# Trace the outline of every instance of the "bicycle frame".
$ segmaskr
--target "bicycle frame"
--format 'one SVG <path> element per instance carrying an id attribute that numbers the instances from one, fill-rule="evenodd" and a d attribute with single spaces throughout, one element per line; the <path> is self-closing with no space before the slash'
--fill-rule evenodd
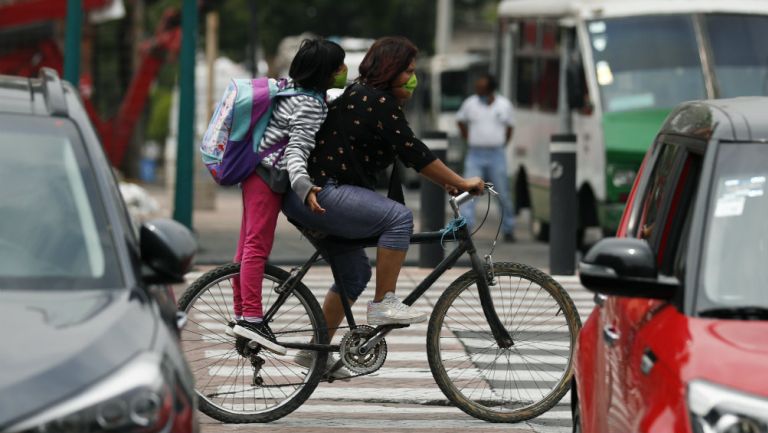
<path id="1" fill-rule="evenodd" d="M 506 348 L 513 346 L 514 342 L 497 315 L 490 292 L 489 286 L 493 284 L 492 269 L 488 269 L 479 256 L 472 240 L 468 227 L 463 225 L 449 237 L 441 231 L 425 232 L 413 234 L 409 244 L 423 244 L 447 241 L 458 242 L 457 247 L 435 267 L 433 271 L 404 299 L 403 303 L 410 306 L 424 294 L 448 269 L 452 268 L 461 256 L 466 253 L 469 255 L 472 269 L 481 277 L 477 279 L 478 291 L 483 312 L 499 347 Z M 310 258 L 301 266 L 292 269 L 289 278 L 276 289 L 279 294 L 278 298 L 265 314 L 264 320 L 268 322 L 285 301 L 294 287 L 320 258 L 323 248 L 319 239 L 303 231 L 316 250 Z M 376 327 L 373 334 L 360 349 L 360 354 L 365 354 L 392 330 L 409 325 L 382 325 Z M 329 344 L 280 342 L 284 347 L 298 349 L 333 352 L 339 352 L 339 346 Z M 353 329 L 357 328 L 346 291 L 342 288 L 339 293 L 349 327 Z M 336 242 L 356 247 L 376 247 L 376 239 L 354 240 L 331 238 Z M 452 197 L 449 202 L 456 218 L 460 217 L 459 206 L 472 198 L 467 192 L 456 197 Z M 339 281 L 332 266 L 332 271 L 335 280 Z"/>

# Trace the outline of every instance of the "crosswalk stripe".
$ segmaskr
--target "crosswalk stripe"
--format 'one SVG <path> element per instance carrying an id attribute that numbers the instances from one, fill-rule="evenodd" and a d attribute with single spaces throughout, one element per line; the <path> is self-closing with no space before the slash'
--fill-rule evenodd
<path id="1" fill-rule="evenodd" d="M 354 387 L 324 386 L 320 385 L 313 393 L 312 399 L 319 400 L 366 401 L 377 403 L 386 403 L 384 402 L 423 404 L 431 403 L 448 404 L 448 400 L 438 388 L 408 388 L 402 387 L 394 388 L 358 386 Z M 252 399 L 254 391 L 260 397 L 259 390 L 267 390 L 271 388 L 263 388 L 255 389 L 246 385 L 235 384 L 231 385 L 222 385 L 217 388 L 217 393 L 231 393 L 229 399 L 233 400 Z M 523 395 L 527 394 L 536 395 L 541 391 L 536 388 L 522 389 L 515 390 Z M 563 404 L 570 403 L 570 390 L 559 403 Z"/>

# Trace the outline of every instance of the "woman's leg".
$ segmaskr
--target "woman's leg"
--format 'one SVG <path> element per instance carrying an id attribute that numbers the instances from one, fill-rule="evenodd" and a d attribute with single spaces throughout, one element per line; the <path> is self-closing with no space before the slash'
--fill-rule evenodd
<path id="1" fill-rule="evenodd" d="M 253 174 L 242 183 L 243 193 L 243 227 L 241 231 L 242 246 L 239 250 L 241 267 L 239 284 L 242 301 L 242 314 L 245 319 L 251 321 L 257 321 L 263 317 L 262 304 L 262 282 L 265 266 L 273 245 L 275 228 L 282 199 L 282 195 L 274 193 L 258 174 Z"/>
<path id="2" fill-rule="evenodd" d="M 318 202 L 326 209 L 326 213 L 322 215 L 313 214 L 293 193 L 287 195 L 282 209 L 288 216 L 307 228 L 350 239 L 360 239 L 378 236 L 376 301 L 381 301 L 387 293 L 394 293 L 398 276 L 408 247 L 413 229 L 413 219 L 411 211 L 401 204 L 388 199 L 373 191 L 353 186 L 328 184 L 318 195 Z M 349 267 L 348 261 L 338 260 L 335 271 L 338 275 L 338 269 Z M 386 314 L 394 314 L 394 310 L 390 308 Z M 407 311 L 400 308 L 398 312 L 403 314 Z M 363 287 L 353 287 L 352 290 L 361 289 Z"/>

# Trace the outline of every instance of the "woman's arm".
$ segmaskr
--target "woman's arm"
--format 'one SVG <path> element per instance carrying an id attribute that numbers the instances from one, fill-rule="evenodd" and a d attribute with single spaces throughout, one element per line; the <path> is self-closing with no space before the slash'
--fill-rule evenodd
<path id="1" fill-rule="evenodd" d="M 447 189 L 449 193 L 454 194 L 463 191 L 468 191 L 474 194 L 478 195 L 482 193 L 484 188 L 484 181 L 478 177 L 474 177 L 466 179 L 460 176 L 444 164 L 440 159 L 436 159 L 421 169 L 420 174 L 435 183 Z"/>

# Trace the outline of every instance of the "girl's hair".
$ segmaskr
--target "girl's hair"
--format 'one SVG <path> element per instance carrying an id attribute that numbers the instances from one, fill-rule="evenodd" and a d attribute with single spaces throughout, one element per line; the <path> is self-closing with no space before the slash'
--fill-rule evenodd
<path id="1" fill-rule="evenodd" d="M 404 37 L 395 36 L 381 38 L 375 41 L 366 54 L 359 67 L 360 81 L 377 89 L 386 90 L 392 88 L 392 83 L 397 77 L 401 73 L 407 69 L 418 53 L 418 49 L 411 41 Z"/>
<path id="2" fill-rule="evenodd" d="M 302 88 L 324 92 L 329 88 L 331 79 L 334 72 L 338 70 L 344 62 L 345 52 L 338 44 L 324 39 L 306 39 L 303 40 L 297 53 L 292 60 L 289 71 L 289 76 Z"/>

